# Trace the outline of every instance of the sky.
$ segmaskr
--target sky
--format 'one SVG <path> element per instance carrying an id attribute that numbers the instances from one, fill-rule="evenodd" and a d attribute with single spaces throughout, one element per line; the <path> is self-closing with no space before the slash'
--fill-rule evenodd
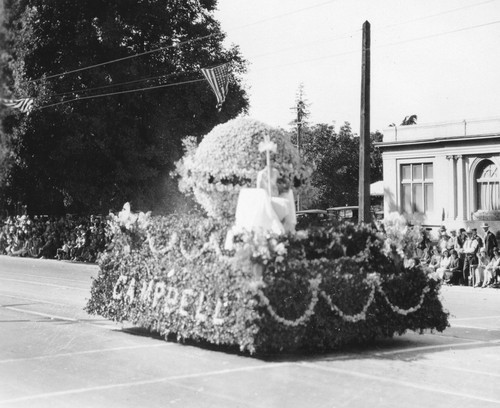
<path id="1" fill-rule="evenodd" d="M 309 106 L 309 123 L 336 124 L 337 131 L 345 121 L 350 122 L 355 133 L 359 133 L 361 94 L 361 55 L 363 22 L 369 21 L 371 28 L 371 131 L 382 131 L 392 123 L 399 125 L 405 116 L 417 114 L 419 124 L 482 118 L 500 117 L 500 0 L 308 0 L 219 0 L 216 16 L 227 35 L 226 44 L 237 44 L 249 64 L 248 72 L 242 78 L 249 95 L 250 105 L 249 115 L 270 125 L 288 128 L 296 115 L 293 108 L 301 83 Z"/>

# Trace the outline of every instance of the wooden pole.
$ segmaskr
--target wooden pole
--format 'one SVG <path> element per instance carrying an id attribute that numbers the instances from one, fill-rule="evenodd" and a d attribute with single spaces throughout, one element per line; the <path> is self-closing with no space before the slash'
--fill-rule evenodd
<path id="1" fill-rule="evenodd" d="M 301 143 L 302 121 L 302 113 L 303 115 L 302 107 L 302 97 L 301 95 L 301 99 L 297 104 L 297 148 L 299 160 L 299 164 L 302 160 L 301 155 Z M 297 211 L 300 211 L 301 207 L 301 205 L 300 194 L 297 194 Z"/>
<path id="2" fill-rule="evenodd" d="M 362 51 L 362 70 L 361 93 L 360 142 L 359 169 L 359 222 L 369 223 L 371 221 L 370 206 L 370 23 L 366 20 L 363 26 Z"/>
<path id="3" fill-rule="evenodd" d="M 271 165 L 270 152 L 269 148 L 266 152 L 267 172 L 267 176 L 268 180 L 267 184 L 268 188 L 268 197 L 270 203 L 271 201 L 272 194 L 271 181 Z"/>

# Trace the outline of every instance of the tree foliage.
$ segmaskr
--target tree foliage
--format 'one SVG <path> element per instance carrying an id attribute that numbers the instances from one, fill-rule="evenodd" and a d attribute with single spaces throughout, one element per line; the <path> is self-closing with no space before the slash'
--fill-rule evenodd
<path id="1" fill-rule="evenodd" d="M 308 207 L 326 208 L 333 206 L 358 205 L 359 159 L 359 138 L 353 133 L 349 123 L 345 122 L 337 134 L 334 125 L 320 124 L 304 127 L 302 133 L 302 159 L 314 166 L 315 170 L 312 175 L 311 183 L 314 188 L 314 196 Z M 382 179 L 382 159 L 380 151 L 373 144 L 382 140 L 382 133 L 376 132 L 371 134 L 370 158 L 371 174 L 371 183 Z"/>
<path id="2" fill-rule="evenodd" d="M 12 76 L 8 86 L 16 97 L 35 96 L 35 109 L 28 117 L 11 111 L 1 122 L 15 159 L 3 188 L 4 195 L 12 202 L 20 201 L 27 204 L 30 213 L 79 212 L 106 212 L 110 209 L 119 209 L 125 201 L 131 201 L 135 208 L 168 211 L 176 204 L 177 187 L 168 175 L 182 152 L 181 139 L 189 135 L 200 137 L 216 125 L 236 116 L 248 108 L 248 101 L 239 76 L 247 66 L 236 45 L 226 49 L 222 43 L 225 35 L 213 15 L 217 0 L 190 1 L 130 0 L 5 0 L 5 21 L 6 39 L 2 47 L 10 56 L 1 69 Z M 199 69 L 230 61 L 232 71 L 228 95 L 221 112 L 217 112 L 215 98 L 207 83 L 202 81 L 132 93 L 118 93 L 128 90 L 190 81 L 202 78 Z M 89 69 L 48 78 L 53 75 L 158 49 L 162 50 Z M 143 78 L 157 78 L 146 81 L 129 83 Z M 117 93 L 104 97 L 95 97 L 106 93 Z M 57 103 L 78 98 L 70 103 Z"/>

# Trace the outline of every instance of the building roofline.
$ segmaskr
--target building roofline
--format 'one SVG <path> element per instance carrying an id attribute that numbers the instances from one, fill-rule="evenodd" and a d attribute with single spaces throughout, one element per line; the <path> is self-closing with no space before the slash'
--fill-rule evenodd
<path id="1" fill-rule="evenodd" d="M 459 142 L 476 141 L 479 139 L 483 140 L 487 140 L 491 139 L 500 138 L 500 133 L 496 133 L 492 134 L 478 135 L 470 136 L 448 137 L 434 138 L 415 140 L 402 141 L 386 142 L 375 142 L 374 145 L 381 148 L 386 148 L 404 146 L 418 145 L 431 144 L 439 144 Z"/>

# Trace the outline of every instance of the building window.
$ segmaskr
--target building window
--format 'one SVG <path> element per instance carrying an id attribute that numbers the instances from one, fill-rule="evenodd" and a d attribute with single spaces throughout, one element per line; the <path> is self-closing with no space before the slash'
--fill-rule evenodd
<path id="1" fill-rule="evenodd" d="M 401 165 L 401 207 L 403 211 L 408 214 L 421 213 L 425 214 L 433 211 L 434 198 L 433 189 L 433 163 L 421 163 L 419 164 L 407 164 Z"/>
<path id="2" fill-rule="evenodd" d="M 476 181 L 477 185 L 477 206 L 478 210 L 490 211 L 493 210 L 500 210 L 500 178 L 498 168 L 494 163 L 489 160 L 485 160 L 478 168 L 476 173 L 477 177 Z"/>

